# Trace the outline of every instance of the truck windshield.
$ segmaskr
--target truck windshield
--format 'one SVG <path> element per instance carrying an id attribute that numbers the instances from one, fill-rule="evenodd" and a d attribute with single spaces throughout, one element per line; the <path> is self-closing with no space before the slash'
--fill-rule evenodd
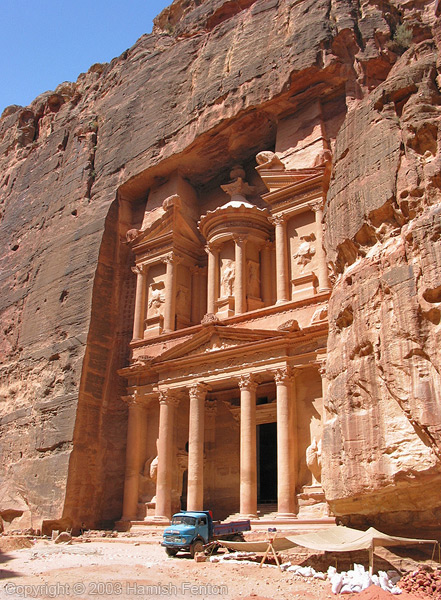
<path id="1" fill-rule="evenodd" d="M 178 515 L 180 516 L 174 516 L 172 519 L 172 525 L 175 525 L 182 524 L 194 526 L 197 520 L 193 517 L 182 515 Z"/>

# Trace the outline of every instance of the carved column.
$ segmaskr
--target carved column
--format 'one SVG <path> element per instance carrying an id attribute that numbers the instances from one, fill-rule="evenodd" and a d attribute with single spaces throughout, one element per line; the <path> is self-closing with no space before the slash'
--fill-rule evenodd
<path id="1" fill-rule="evenodd" d="M 204 442 L 204 404 L 207 391 L 207 387 L 203 384 L 196 384 L 189 389 L 190 404 L 189 421 L 188 473 L 187 510 L 203 510 L 203 493 L 204 489 L 203 480 Z"/>
<path id="2" fill-rule="evenodd" d="M 249 517 L 257 518 L 257 470 L 256 435 L 256 392 L 257 384 L 251 375 L 246 375 L 241 377 L 239 381 L 240 395 L 240 511 L 241 515 Z"/>
<path id="3" fill-rule="evenodd" d="M 318 270 L 319 292 L 326 292 L 331 290 L 331 286 L 325 252 L 323 244 L 323 206 L 321 201 L 311 204 L 311 208 L 315 213 L 316 237 L 317 241 L 316 246 L 316 255 L 318 263 Z"/>
<path id="4" fill-rule="evenodd" d="M 296 428 L 295 409 L 295 389 L 293 383 L 293 374 L 290 368 L 286 367 L 275 371 L 277 407 L 277 461 L 278 517 L 294 517 L 296 509 L 296 452 L 297 436 L 293 434 Z"/>
<path id="5" fill-rule="evenodd" d="M 137 275 L 135 305 L 133 333 L 133 340 L 144 339 L 144 324 L 146 309 L 145 303 L 146 301 L 146 267 L 143 265 L 132 267 L 132 272 Z"/>
<path id="6" fill-rule="evenodd" d="M 165 291 L 164 322 L 164 332 L 170 332 L 175 330 L 176 283 L 177 279 L 176 274 L 176 266 L 181 260 L 173 254 L 170 254 L 163 259 L 166 264 Z"/>
<path id="7" fill-rule="evenodd" d="M 126 453 L 126 463 L 124 487 L 123 512 L 122 520 L 130 521 L 137 520 L 139 488 L 139 479 L 141 468 L 141 462 L 142 458 L 141 454 L 143 423 L 146 417 L 145 410 L 145 405 L 141 398 L 140 399 L 136 394 L 122 398 L 128 405 L 128 423 Z"/>
<path id="8" fill-rule="evenodd" d="M 262 277 L 261 276 L 262 299 L 264 306 L 270 306 L 273 300 L 272 295 L 271 267 L 271 260 L 272 242 L 267 241 L 262 248 L 261 253 Z"/>
<path id="9" fill-rule="evenodd" d="M 208 255 L 208 270 L 207 293 L 207 313 L 212 313 L 213 315 L 216 311 L 216 301 L 218 298 L 219 292 L 218 288 L 219 272 L 219 249 L 211 244 L 204 247 Z"/>
<path id="10" fill-rule="evenodd" d="M 234 237 L 235 245 L 235 278 L 234 285 L 235 307 L 235 314 L 241 314 L 247 311 L 246 302 L 246 237 L 239 236 Z"/>
<path id="11" fill-rule="evenodd" d="M 201 270 L 199 266 L 196 266 L 191 269 L 192 277 L 192 286 L 191 309 L 191 322 L 193 325 L 199 323 L 201 319 Z"/>
<path id="12" fill-rule="evenodd" d="M 276 262 L 277 294 L 277 304 L 285 302 L 290 299 L 290 295 L 288 291 L 288 252 L 286 236 L 286 223 L 284 215 L 277 215 L 271 219 L 275 227 Z"/>
<path id="13" fill-rule="evenodd" d="M 205 414 L 204 449 L 205 453 L 204 457 L 205 461 L 204 474 L 204 487 L 211 490 L 215 489 L 216 481 L 216 477 L 213 456 L 214 451 L 215 453 L 216 430 L 217 401 L 205 399 L 205 407 L 204 405 Z"/>
<path id="14" fill-rule="evenodd" d="M 170 391 L 161 391 L 159 394 L 159 403 L 160 407 L 159 422 L 158 463 L 156 490 L 156 519 L 170 519 L 172 510 L 171 505 L 172 477 L 173 471 L 173 461 L 174 457 L 173 446 L 174 418 L 175 407 L 179 404 L 179 398 Z"/>

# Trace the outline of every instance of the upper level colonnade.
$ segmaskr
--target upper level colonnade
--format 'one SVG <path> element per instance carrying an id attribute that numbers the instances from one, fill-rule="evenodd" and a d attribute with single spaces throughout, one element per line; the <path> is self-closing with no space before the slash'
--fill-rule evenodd
<path id="1" fill-rule="evenodd" d="M 324 166 L 307 169 L 287 170 L 274 153 L 263 152 L 257 158 L 257 171 L 268 191 L 260 194 L 245 179 L 245 171 L 237 166 L 230 172 L 231 182 L 220 187 L 230 199 L 199 215 L 201 203 L 191 185 L 178 176 L 174 189 L 179 193 L 169 195 L 146 212 L 141 230 L 129 230 L 127 237 L 135 255 L 136 295 L 133 334 L 133 341 L 147 339 L 200 323 L 207 313 L 223 319 L 329 292 L 331 288 L 323 241 Z M 216 198 L 223 198 L 219 191 Z"/>

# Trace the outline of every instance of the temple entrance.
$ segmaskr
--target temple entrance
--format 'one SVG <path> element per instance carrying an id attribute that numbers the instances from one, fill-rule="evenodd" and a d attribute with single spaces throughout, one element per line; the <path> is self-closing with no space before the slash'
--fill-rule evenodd
<path id="1" fill-rule="evenodd" d="M 180 506 L 181 510 L 186 510 L 187 508 L 187 500 L 188 478 L 188 471 L 186 468 L 182 476 L 182 493 L 180 499 Z"/>
<path id="2" fill-rule="evenodd" d="M 274 422 L 262 424 L 257 426 L 257 485 L 258 504 L 277 503 L 277 424 Z"/>

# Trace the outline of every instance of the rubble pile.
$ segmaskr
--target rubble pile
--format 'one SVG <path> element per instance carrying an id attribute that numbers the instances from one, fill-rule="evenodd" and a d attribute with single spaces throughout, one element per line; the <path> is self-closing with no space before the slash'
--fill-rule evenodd
<path id="1" fill-rule="evenodd" d="M 358 593 L 366 589 L 371 585 L 375 585 L 390 593 L 397 595 L 402 593 L 401 589 L 396 585 L 400 578 L 400 574 L 396 571 L 392 570 L 388 571 L 380 571 L 372 576 L 364 569 L 363 565 L 355 564 L 353 569 L 339 573 L 334 566 L 330 566 L 326 572 L 317 571 L 312 567 L 308 566 L 292 565 L 289 563 L 284 563 L 281 567 L 283 570 L 299 576 L 316 579 L 330 580 L 333 594 Z"/>
<path id="2" fill-rule="evenodd" d="M 416 570 L 409 572 L 400 580 L 399 585 L 401 590 L 412 593 L 419 596 L 431 598 L 435 600 L 441 600 L 441 568 L 433 569 L 427 566 L 420 567 Z"/>
<path id="3" fill-rule="evenodd" d="M 240 551 L 242 552 L 237 552 L 220 555 L 215 555 L 211 556 L 209 560 L 214 563 L 225 562 L 236 564 L 240 562 L 253 562 L 260 561 L 262 557 L 258 557 L 255 552 L 250 552 Z"/>

